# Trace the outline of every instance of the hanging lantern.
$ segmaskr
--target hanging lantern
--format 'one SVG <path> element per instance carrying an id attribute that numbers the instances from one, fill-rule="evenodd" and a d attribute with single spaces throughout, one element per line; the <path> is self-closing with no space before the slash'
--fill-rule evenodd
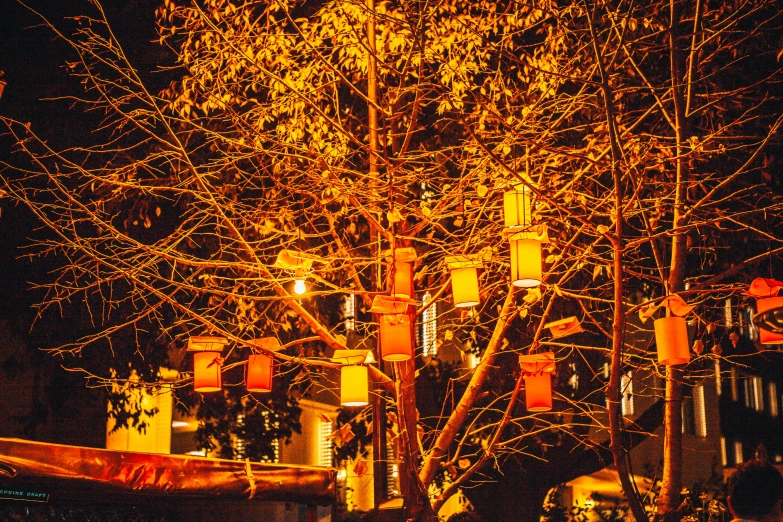
<path id="1" fill-rule="evenodd" d="M 381 253 L 391 265 L 387 276 L 390 295 L 394 297 L 409 298 L 414 297 L 413 262 L 418 258 L 415 249 L 411 247 L 406 247 L 394 249 L 392 257 L 392 250 L 386 250 Z"/>
<path id="2" fill-rule="evenodd" d="M 671 316 L 659 318 L 654 321 L 655 336 L 658 356 L 658 362 L 663 365 L 675 365 L 684 364 L 690 361 L 687 327 L 686 321 L 684 317 Z"/>
<path id="3" fill-rule="evenodd" d="M 783 283 L 772 279 L 758 278 L 751 283 L 748 294 L 756 298 L 756 314 L 757 316 L 774 309 L 783 307 L 783 296 L 778 295 L 780 291 L 783 287 Z M 759 326 L 759 343 L 766 345 L 772 345 L 783 344 L 783 333 L 775 332 L 763 327 Z"/>
<path id="4" fill-rule="evenodd" d="M 527 411 L 540 412 L 552 410 L 551 374 L 555 369 L 555 361 L 553 352 L 545 352 L 542 353 L 519 356 L 520 365 L 524 374 L 526 397 L 526 407 Z"/>
<path id="5" fill-rule="evenodd" d="M 380 334 L 381 356 L 383 360 L 388 361 L 398 362 L 410 359 L 413 355 L 413 346 L 410 319 L 408 312 L 409 305 L 417 303 L 411 299 L 379 295 L 374 297 L 370 312 L 380 314 Z"/>
<path id="6" fill-rule="evenodd" d="M 504 193 L 504 219 L 506 228 L 520 228 L 532 226 L 532 211 L 533 207 L 532 200 L 532 192 L 528 186 L 524 185 L 519 185 L 514 189 Z"/>
<path id="7" fill-rule="evenodd" d="M 274 358 L 265 352 L 260 354 L 253 354 L 248 357 L 246 372 L 246 388 L 248 392 L 255 393 L 263 393 L 272 391 L 272 387 L 274 370 Z M 268 352 L 274 352 L 281 348 L 279 341 L 273 337 L 266 337 L 253 340 L 249 343 Z"/>
<path id="8" fill-rule="evenodd" d="M 341 382 L 340 386 L 341 392 L 341 405 L 348 407 L 366 406 L 369 402 L 369 380 L 367 367 L 362 364 L 367 362 L 371 356 L 371 352 L 363 350 L 336 350 L 332 359 L 333 361 L 342 364 L 341 373 Z"/>
<path id="9" fill-rule="evenodd" d="M 478 275 L 477 269 L 484 266 L 478 256 L 461 255 L 446 257 L 445 261 L 451 272 L 451 284 L 454 302 L 454 306 L 458 308 L 477 306 L 480 302 Z"/>
<path id="10" fill-rule="evenodd" d="M 291 275 L 294 281 L 293 290 L 296 295 L 304 295 L 307 291 L 307 287 L 306 280 L 307 276 L 312 270 L 312 266 L 314 262 L 324 264 L 325 260 L 317 256 L 303 252 L 294 250 L 284 250 L 280 251 L 274 264 L 274 267 L 283 269 Z"/>
<path id="11" fill-rule="evenodd" d="M 193 382 L 195 391 L 202 393 L 221 391 L 222 387 L 222 380 L 221 367 L 222 363 L 221 356 L 223 348 L 228 342 L 225 338 L 219 337 L 212 337 L 196 336 L 189 339 L 187 351 L 193 352 L 194 362 L 194 373 Z"/>
<path id="12" fill-rule="evenodd" d="M 584 331 L 579 320 L 575 317 L 570 317 L 555 321 L 545 324 L 544 328 L 549 329 L 552 335 L 555 339 L 569 335 L 579 333 Z"/>
<path id="13" fill-rule="evenodd" d="M 509 237 L 511 256 L 511 281 L 514 286 L 528 288 L 540 285 L 542 278 L 542 264 L 541 241 L 529 238 L 530 234 L 524 233 L 519 233 Z"/>

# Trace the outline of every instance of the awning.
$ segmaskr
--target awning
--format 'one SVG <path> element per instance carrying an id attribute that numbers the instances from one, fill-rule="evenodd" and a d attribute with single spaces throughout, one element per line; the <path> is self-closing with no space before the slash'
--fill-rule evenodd
<path id="1" fill-rule="evenodd" d="M 115 498 L 164 496 L 169 499 L 221 498 L 226 500 L 267 501 L 287 501 L 305 504 L 329 505 L 335 501 L 335 485 L 336 471 L 331 468 L 254 463 L 178 455 L 164 455 L 105 450 L 0 438 L 0 488 L 34 488 L 52 494 L 99 498 Z"/>

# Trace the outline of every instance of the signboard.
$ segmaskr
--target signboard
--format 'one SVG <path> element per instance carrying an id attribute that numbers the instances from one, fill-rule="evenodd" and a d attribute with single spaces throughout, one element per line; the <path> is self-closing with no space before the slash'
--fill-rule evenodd
<path id="1" fill-rule="evenodd" d="M 49 494 L 40 492 L 28 491 L 16 489 L 6 489 L 0 488 L 0 500 L 16 500 L 32 502 L 38 502 L 45 503 L 49 501 Z"/>

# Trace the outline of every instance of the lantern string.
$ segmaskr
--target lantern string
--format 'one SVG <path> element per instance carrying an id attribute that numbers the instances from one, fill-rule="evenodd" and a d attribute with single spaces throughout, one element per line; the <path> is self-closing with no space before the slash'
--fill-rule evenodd
<path id="1" fill-rule="evenodd" d="M 254 475 L 252 471 L 250 458 L 246 458 L 245 463 L 244 470 L 249 483 L 250 489 L 250 493 L 248 499 L 249 500 L 254 498 L 257 489 Z"/>

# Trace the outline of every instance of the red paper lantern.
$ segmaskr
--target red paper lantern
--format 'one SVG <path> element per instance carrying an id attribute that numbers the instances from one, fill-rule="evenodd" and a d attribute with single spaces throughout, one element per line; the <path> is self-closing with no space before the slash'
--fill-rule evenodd
<path id="1" fill-rule="evenodd" d="M 410 298 L 414 295 L 412 263 L 397 261 L 393 261 L 393 270 L 389 272 L 391 287 L 391 296 L 398 297 Z"/>
<path id="2" fill-rule="evenodd" d="M 194 353 L 194 390 L 201 393 L 216 392 L 222 390 L 222 380 L 220 358 L 220 352 L 212 351 L 200 351 Z"/>
<path id="3" fill-rule="evenodd" d="M 249 392 L 271 392 L 272 388 L 273 374 L 273 358 L 264 354 L 249 355 L 247 364 L 246 379 L 246 387 Z"/>
<path id="4" fill-rule="evenodd" d="M 550 411 L 552 407 L 551 374 L 543 371 L 538 373 L 525 373 L 524 377 L 526 393 L 526 410 L 536 412 Z"/>
<path id="5" fill-rule="evenodd" d="M 774 297 L 756 299 L 757 313 L 762 313 L 774 308 L 783 307 L 783 297 L 779 296 Z M 762 344 L 771 345 L 783 344 L 783 334 L 779 334 L 763 328 L 759 328 L 759 340 Z"/>
<path id="6" fill-rule="evenodd" d="M 398 362 L 407 360 L 411 358 L 413 354 L 413 345 L 411 337 L 411 328 L 409 316 L 406 314 L 386 314 L 381 316 L 380 321 L 380 339 L 382 359 L 386 361 Z"/>
<path id="7" fill-rule="evenodd" d="M 654 323 L 655 336 L 659 363 L 663 365 L 675 365 L 684 364 L 690 361 L 687 327 L 686 321 L 684 317 L 672 316 L 656 319 Z"/>

